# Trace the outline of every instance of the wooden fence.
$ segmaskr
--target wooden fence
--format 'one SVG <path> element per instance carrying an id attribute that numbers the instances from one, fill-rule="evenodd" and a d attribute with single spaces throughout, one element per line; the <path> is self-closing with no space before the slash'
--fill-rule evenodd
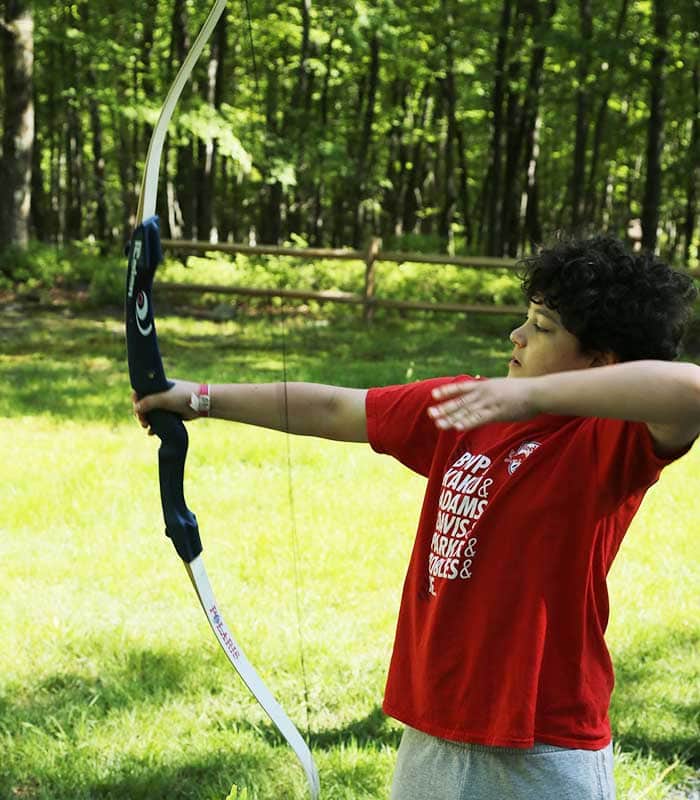
<path id="1" fill-rule="evenodd" d="M 329 259 L 350 260 L 364 263 L 365 269 L 364 289 L 361 294 L 333 290 L 319 291 L 300 289 L 262 288 L 225 285 L 158 283 L 158 289 L 176 292 L 214 293 L 258 297 L 275 297 L 341 303 L 362 306 L 365 320 L 371 321 L 375 308 L 387 308 L 465 313 L 520 314 L 527 312 L 525 305 L 468 304 L 394 300 L 376 296 L 376 267 L 379 262 L 448 265 L 471 268 L 512 270 L 518 262 L 514 259 L 472 256 L 455 256 L 386 251 L 381 250 L 381 239 L 373 238 L 365 250 L 297 248 L 264 245 L 260 246 L 165 239 L 161 242 L 164 248 L 175 252 L 209 252 L 216 251 L 233 254 L 286 256 L 308 260 L 317 259 Z M 700 278 L 700 270 L 687 271 L 693 277 Z"/>
<path id="2" fill-rule="evenodd" d="M 365 268 L 364 288 L 361 294 L 333 290 L 319 291 L 300 289 L 264 288 L 227 285 L 159 283 L 157 289 L 176 292 L 214 293 L 258 297 L 275 297 L 341 303 L 362 306 L 365 320 L 371 321 L 376 308 L 467 313 L 518 314 L 526 312 L 525 306 L 448 303 L 394 300 L 376 296 L 376 265 L 381 262 L 404 263 L 422 263 L 486 269 L 514 269 L 516 259 L 481 257 L 466 257 L 385 251 L 381 250 L 381 239 L 372 239 L 366 250 L 297 248 L 264 245 L 260 246 L 163 239 L 162 244 L 164 249 L 175 252 L 221 252 L 233 254 L 286 256 L 308 260 L 317 259 L 332 259 L 357 261 L 363 263 Z"/>

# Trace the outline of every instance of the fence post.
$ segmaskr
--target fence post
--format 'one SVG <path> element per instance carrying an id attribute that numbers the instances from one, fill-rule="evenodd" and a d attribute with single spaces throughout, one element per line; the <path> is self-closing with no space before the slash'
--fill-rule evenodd
<path id="1" fill-rule="evenodd" d="M 375 293 L 375 263 L 381 247 L 382 240 L 377 237 L 372 237 L 368 246 L 365 258 L 366 272 L 365 270 L 364 303 L 364 311 L 363 316 L 366 323 L 371 324 L 374 316 L 374 305 L 373 301 Z"/>

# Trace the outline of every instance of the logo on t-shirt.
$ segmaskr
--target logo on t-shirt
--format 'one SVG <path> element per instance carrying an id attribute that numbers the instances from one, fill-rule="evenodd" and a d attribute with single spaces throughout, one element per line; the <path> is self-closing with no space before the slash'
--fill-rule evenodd
<path id="1" fill-rule="evenodd" d="M 508 471 L 511 475 L 516 471 L 523 461 L 527 459 L 540 445 L 540 443 L 536 441 L 526 441 L 517 448 L 510 451 L 509 455 L 505 459 L 505 461 L 508 465 Z"/>

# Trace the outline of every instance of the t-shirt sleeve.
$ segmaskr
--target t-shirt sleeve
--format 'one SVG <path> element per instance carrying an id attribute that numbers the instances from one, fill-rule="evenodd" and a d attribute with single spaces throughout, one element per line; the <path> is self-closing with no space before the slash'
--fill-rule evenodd
<path id="1" fill-rule="evenodd" d="M 661 470 L 686 452 L 690 448 L 685 448 L 677 453 L 667 456 L 660 456 L 655 452 L 653 439 L 646 423 L 611 419 L 591 418 L 585 422 L 589 427 L 592 464 L 597 476 L 597 485 L 601 488 L 603 501 L 613 505 L 621 499 L 645 490 L 658 480 Z"/>
<path id="2" fill-rule="evenodd" d="M 407 467 L 424 476 L 429 474 L 432 458 L 440 436 L 444 436 L 427 414 L 427 409 L 435 403 L 431 393 L 435 387 L 458 380 L 474 380 L 468 376 L 458 376 L 432 379 L 409 384 L 375 388 L 368 391 L 366 400 L 367 430 L 369 443 L 376 452 L 393 456 Z"/>

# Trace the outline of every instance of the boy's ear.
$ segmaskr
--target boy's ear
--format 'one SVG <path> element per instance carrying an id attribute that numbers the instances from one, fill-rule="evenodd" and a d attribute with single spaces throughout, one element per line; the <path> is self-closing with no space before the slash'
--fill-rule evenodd
<path id="1" fill-rule="evenodd" d="M 593 360 L 591 364 L 592 367 L 597 367 L 615 364 L 620 362 L 619 357 L 614 353 L 610 351 L 603 352 L 597 352 L 593 354 Z"/>

